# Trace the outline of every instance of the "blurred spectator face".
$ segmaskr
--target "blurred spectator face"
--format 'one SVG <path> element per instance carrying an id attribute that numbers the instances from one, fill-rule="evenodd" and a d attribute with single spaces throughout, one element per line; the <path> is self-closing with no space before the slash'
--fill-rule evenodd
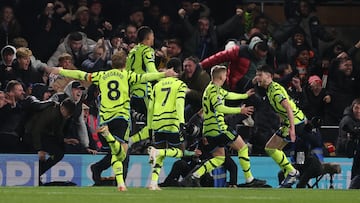
<path id="1" fill-rule="evenodd" d="M 148 46 L 153 46 L 154 44 L 154 33 L 152 32 L 148 34 L 150 35 L 147 36 L 147 39 L 149 42 Z"/>
<path id="2" fill-rule="evenodd" d="M 166 15 L 164 16 L 162 16 L 159 21 L 160 29 L 166 32 L 168 32 L 170 28 L 171 20 L 170 22 L 170 17 Z"/>
<path id="3" fill-rule="evenodd" d="M 13 9 L 10 7 L 7 6 L 3 8 L 3 12 L 2 21 L 6 23 L 6 24 L 11 22 L 13 20 L 14 16 Z"/>
<path id="4" fill-rule="evenodd" d="M 83 11 L 78 14 L 78 17 L 80 24 L 86 26 L 84 25 L 88 25 L 90 17 L 89 11 L 85 10 L 87 11 Z"/>
<path id="5" fill-rule="evenodd" d="M 25 93 L 23 88 L 21 84 L 18 84 L 14 86 L 12 90 L 11 89 L 9 93 L 8 93 L 10 96 L 15 98 L 15 102 L 16 101 L 24 100 L 25 96 Z"/>
<path id="6" fill-rule="evenodd" d="M 297 60 L 301 63 L 299 64 L 305 65 L 309 65 L 309 63 L 310 55 L 308 50 L 304 50 L 300 52 L 297 58 Z"/>
<path id="7" fill-rule="evenodd" d="M 258 45 L 255 45 L 254 52 L 254 53 L 256 57 L 256 58 L 261 59 L 265 58 L 267 55 L 268 51 L 264 51 L 258 48 Z"/>
<path id="8" fill-rule="evenodd" d="M 344 61 L 340 62 L 339 69 L 341 71 L 347 76 L 350 76 L 352 73 L 353 68 L 353 64 L 351 59 L 345 59 Z"/>
<path id="9" fill-rule="evenodd" d="M 64 59 L 59 61 L 59 66 L 64 68 L 65 69 L 74 69 L 72 68 L 73 64 L 71 59 Z"/>
<path id="10" fill-rule="evenodd" d="M 65 107 L 61 106 L 60 107 L 60 111 L 63 117 L 66 119 L 70 118 L 72 115 Z"/>
<path id="11" fill-rule="evenodd" d="M 72 94 L 73 98 L 76 102 L 80 101 L 80 100 L 82 96 L 82 89 L 78 88 L 72 88 Z"/>
<path id="12" fill-rule="evenodd" d="M 360 120 L 360 104 L 354 104 L 352 108 L 353 114 L 355 119 Z"/>
<path id="13" fill-rule="evenodd" d="M 210 26 L 209 24 L 209 20 L 205 18 L 200 18 L 198 22 L 199 22 L 199 26 L 200 36 L 206 36 L 208 34 L 209 26 Z"/>
<path id="14" fill-rule="evenodd" d="M 191 2 L 189 1 L 183 1 L 182 3 L 182 7 L 188 14 L 192 14 L 193 10 L 193 7 Z"/>
<path id="15" fill-rule="evenodd" d="M 70 43 L 70 49 L 71 47 L 72 51 L 77 52 L 81 50 L 82 46 L 82 41 L 80 40 L 81 41 L 77 41 L 71 40 Z"/>
<path id="16" fill-rule="evenodd" d="M 137 36 L 137 28 L 133 26 L 127 26 L 125 33 L 125 34 L 127 38 L 130 42 L 136 42 Z"/>
<path id="17" fill-rule="evenodd" d="M 99 16 L 101 14 L 102 10 L 102 6 L 100 2 L 96 2 L 92 4 L 91 3 L 90 10 L 90 14 L 94 16 Z"/>
<path id="18" fill-rule="evenodd" d="M 115 48 L 120 48 L 120 47 L 122 43 L 122 38 L 118 37 L 113 37 L 110 42 L 111 42 L 111 45 Z"/>
<path id="19" fill-rule="evenodd" d="M 300 1 L 299 7 L 301 15 L 306 16 L 308 16 L 310 14 L 310 10 L 309 5 L 308 3 L 304 1 Z"/>
<path id="20" fill-rule="evenodd" d="M 288 64 L 284 70 L 284 75 L 288 75 L 288 74 L 292 73 L 292 68 L 290 64 Z"/>
<path id="21" fill-rule="evenodd" d="M 29 69 L 30 61 L 30 56 L 23 56 L 25 57 L 21 57 L 17 58 L 18 64 L 19 64 L 19 68 L 22 70 L 27 70 Z"/>
<path id="22" fill-rule="evenodd" d="M 142 26 L 143 24 L 144 18 L 143 13 L 142 11 L 138 11 L 130 15 L 130 21 L 133 23 L 138 27 Z"/>
<path id="23" fill-rule="evenodd" d="M 1 108 L 6 105 L 5 94 L 4 92 L 0 91 L 0 108 Z"/>
<path id="24" fill-rule="evenodd" d="M 98 47 L 94 50 L 93 54 L 95 59 L 97 59 L 101 57 L 104 53 L 104 48 L 102 47 Z"/>
<path id="25" fill-rule="evenodd" d="M 88 5 L 87 0 L 78 0 L 78 4 L 79 8 L 81 6 L 87 6 Z"/>
<path id="26" fill-rule="evenodd" d="M 53 94 L 49 91 L 46 91 L 43 95 L 43 101 L 45 101 L 49 99 L 52 95 Z"/>
<path id="27" fill-rule="evenodd" d="M 255 26 L 257 28 L 262 32 L 260 33 L 266 33 L 268 32 L 267 28 L 268 30 L 268 20 L 266 18 L 263 18 L 259 19 L 259 20 Z"/>
<path id="28" fill-rule="evenodd" d="M 299 46 L 300 45 L 304 44 L 304 39 L 305 41 L 304 35 L 300 33 L 296 33 L 294 36 L 294 41 L 295 45 Z"/>
<path id="29" fill-rule="evenodd" d="M 149 13 L 151 17 L 152 15 L 152 18 L 157 19 L 159 18 L 161 12 L 159 6 L 157 5 L 151 5 L 150 10 L 149 8 Z"/>
<path id="30" fill-rule="evenodd" d="M 344 52 L 344 49 L 342 45 L 338 44 L 334 46 L 333 51 L 335 55 L 338 55 L 343 52 L 345 53 L 347 52 Z M 346 57 L 348 57 L 347 55 Z"/>
<path id="31" fill-rule="evenodd" d="M 321 65 L 322 69 L 323 69 L 325 70 L 329 68 L 330 64 L 330 63 L 329 59 L 322 59 Z"/>
<path id="32" fill-rule="evenodd" d="M 86 122 L 89 116 L 90 115 L 89 110 L 88 108 L 84 109 L 83 110 L 83 116 L 85 117 L 83 117 L 85 121 Z"/>
<path id="33" fill-rule="evenodd" d="M 14 53 L 10 54 L 12 53 L 7 53 L 9 54 L 4 54 L 3 57 L 5 66 L 6 65 L 11 65 L 13 61 L 14 55 Z"/>
<path id="34" fill-rule="evenodd" d="M 183 67 L 185 75 L 185 77 L 189 79 L 190 77 L 191 79 L 196 69 L 196 64 L 191 60 L 185 60 L 183 63 Z"/>
<path id="35" fill-rule="evenodd" d="M 173 57 L 178 56 L 181 52 L 181 48 L 175 43 L 169 43 L 167 47 L 167 54 L 170 58 Z"/>
<path id="36" fill-rule="evenodd" d="M 248 38 L 251 38 L 254 34 L 259 33 L 261 32 L 259 28 L 254 27 L 250 29 L 248 34 Z"/>
<path id="37" fill-rule="evenodd" d="M 313 92 L 320 92 L 322 88 L 322 82 L 320 81 L 314 81 L 309 84 L 310 88 Z"/>

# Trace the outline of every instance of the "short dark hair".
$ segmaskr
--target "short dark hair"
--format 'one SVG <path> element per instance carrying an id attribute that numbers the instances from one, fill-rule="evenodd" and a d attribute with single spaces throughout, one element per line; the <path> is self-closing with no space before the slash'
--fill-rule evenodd
<path id="1" fill-rule="evenodd" d="M 72 115 L 75 111 L 76 105 L 74 101 L 69 98 L 64 99 L 61 103 L 61 107 L 62 106 L 67 110 L 70 115 Z"/>
<path id="2" fill-rule="evenodd" d="M 176 73 L 180 73 L 182 69 L 182 63 L 180 59 L 176 57 L 172 57 L 167 63 L 166 65 L 167 69 L 174 68 L 174 70 Z"/>
<path id="3" fill-rule="evenodd" d="M 360 98 L 357 98 L 353 100 L 352 103 L 351 107 L 353 108 L 354 106 L 360 104 Z"/>
<path id="4" fill-rule="evenodd" d="M 197 64 L 201 61 L 195 56 L 190 56 L 186 58 L 185 57 L 184 61 L 187 60 L 193 61 L 196 65 Z"/>
<path id="5" fill-rule="evenodd" d="M 71 34 L 70 32 L 68 39 L 72 41 L 81 41 L 83 38 L 82 34 L 79 32 L 72 32 Z"/>
<path id="6" fill-rule="evenodd" d="M 270 66 L 266 64 L 264 65 L 262 65 L 258 67 L 256 71 L 260 72 L 271 73 L 269 74 L 274 75 L 274 69 Z"/>
<path id="7" fill-rule="evenodd" d="M 16 85 L 22 85 L 19 81 L 15 80 L 10 80 L 7 84 L 5 90 L 7 93 L 13 90 Z"/>
<path id="8" fill-rule="evenodd" d="M 139 28 L 137 32 L 137 38 L 138 42 L 141 42 L 145 40 L 147 36 L 151 33 L 153 33 L 153 31 L 150 27 L 146 26 L 143 26 Z"/>
<path id="9" fill-rule="evenodd" d="M 4 48 L 3 51 L 3 55 L 11 55 L 15 54 L 15 50 L 12 48 L 8 46 Z"/>
<path id="10" fill-rule="evenodd" d="M 175 44 L 179 47 L 182 48 L 182 45 L 180 40 L 175 38 L 171 39 L 169 39 L 167 43 L 168 44 Z"/>

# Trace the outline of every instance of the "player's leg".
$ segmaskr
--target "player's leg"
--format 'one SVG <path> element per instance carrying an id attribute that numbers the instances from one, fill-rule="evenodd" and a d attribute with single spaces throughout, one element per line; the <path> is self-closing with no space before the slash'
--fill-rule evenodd
<path id="1" fill-rule="evenodd" d="M 125 191 L 127 190 L 123 176 L 123 171 L 124 171 L 122 162 L 124 161 L 126 157 L 127 149 L 128 148 L 125 140 L 128 130 L 128 125 L 126 120 L 119 119 L 115 119 L 109 123 L 109 127 L 107 126 L 102 126 L 99 130 L 99 131 L 103 136 L 109 145 L 111 150 L 112 155 L 111 164 L 116 178 L 118 189 L 121 191 Z"/>
<path id="2" fill-rule="evenodd" d="M 284 172 L 285 176 L 286 177 L 281 185 L 281 187 L 286 187 L 290 186 L 296 182 L 296 179 L 299 175 L 299 173 L 293 166 L 289 161 L 285 154 L 282 150 L 283 148 L 287 143 L 282 136 L 285 130 L 281 129 L 270 138 L 265 147 L 265 150 L 268 155 L 275 161 Z"/>
<path id="3" fill-rule="evenodd" d="M 220 166 L 224 163 L 225 159 L 225 148 L 224 150 L 225 143 L 223 143 L 222 138 L 223 134 L 219 135 L 215 137 L 209 136 L 206 137 L 210 151 L 212 154 L 213 158 L 210 159 L 205 162 L 198 168 L 192 173 L 187 176 L 181 183 L 182 186 L 189 187 L 191 186 L 196 187 L 200 187 L 200 185 L 199 181 L 200 177 L 207 173 L 209 173 L 216 168 Z"/>
<path id="4" fill-rule="evenodd" d="M 239 162 L 244 174 L 245 180 L 246 181 L 245 185 L 249 187 L 256 187 L 263 186 L 267 182 L 264 180 L 255 179 L 252 174 L 251 169 L 250 158 L 248 152 L 248 146 L 241 137 L 242 136 L 235 135 L 227 130 L 226 134 L 229 140 L 233 140 L 232 141 L 229 145 L 230 147 L 238 152 L 238 156 Z"/>

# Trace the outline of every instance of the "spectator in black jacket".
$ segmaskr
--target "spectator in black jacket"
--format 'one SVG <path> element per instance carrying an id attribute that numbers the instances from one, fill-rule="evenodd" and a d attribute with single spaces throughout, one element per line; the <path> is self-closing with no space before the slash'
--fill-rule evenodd
<path id="1" fill-rule="evenodd" d="M 34 112 L 40 111 L 48 106 L 54 104 L 51 102 L 42 102 L 38 101 L 35 97 L 31 96 L 26 96 L 24 91 L 23 86 L 20 82 L 15 80 L 12 80 L 7 83 L 5 96 L 6 104 L 1 108 L 0 115 L 1 122 L 0 123 L 0 137 L 2 141 L 0 144 L 0 153 L 18 153 L 22 152 L 27 151 L 26 141 L 27 137 L 24 137 L 24 124 Z"/>
<path id="2" fill-rule="evenodd" d="M 68 98 L 61 102 L 61 104 L 55 104 L 55 106 L 50 106 L 41 111 L 37 113 L 27 122 L 26 127 L 26 131 L 31 135 L 33 147 L 37 153 L 39 157 L 39 177 L 63 158 L 65 150 L 64 149 L 64 143 L 72 143 L 72 140 L 64 138 L 63 129 L 65 125 L 67 119 L 69 119 L 75 111 L 75 102 Z M 46 157 L 47 153 L 49 155 L 47 159 Z"/>
<path id="3" fill-rule="evenodd" d="M 344 116 L 341 121 L 339 125 L 339 136 L 338 145 L 346 146 L 343 148 L 345 153 L 349 158 L 353 157 L 353 163 L 351 171 L 351 178 L 352 180 L 350 184 L 350 189 L 360 189 L 359 176 L 360 178 L 360 152 L 359 154 L 360 148 L 360 98 L 355 98 L 352 103 L 351 106 L 347 107 L 344 112 Z"/>

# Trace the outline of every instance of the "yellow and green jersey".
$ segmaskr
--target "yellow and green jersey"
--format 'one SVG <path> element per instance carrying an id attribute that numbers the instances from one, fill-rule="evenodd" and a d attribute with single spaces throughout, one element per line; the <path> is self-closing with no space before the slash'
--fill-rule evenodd
<path id="1" fill-rule="evenodd" d="M 153 92 L 150 98 L 149 106 L 149 110 L 150 128 L 156 132 L 179 133 L 179 124 L 184 122 L 185 92 L 187 88 L 186 84 L 182 81 L 176 78 L 168 77 L 169 78 L 164 78 L 154 85 Z"/>
<path id="2" fill-rule="evenodd" d="M 276 82 L 272 82 L 269 86 L 266 91 L 267 96 L 271 105 L 275 111 L 276 112 L 277 112 L 285 125 L 290 125 L 290 123 L 286 110 L 281 104 L 281 102 L 285 99 L 287 99 L 289 104 L 290 105 L 293 112 L 294 118 L 294 124 L 296 125 L 304 121 L 305 120 L 305 116 L 301 110 L 300 110 L 289 96 L 287 92 L 283 86 Z"/>
<path id="3" fill-rule="evenodd" d="M 155 57 L 153 48 L 150 47 L 143 44 L 138 44 L 130 51 L 127 57 L 126 64 L 126 70 L 130 70 L 138 74 L 150 73 L 154 72 L 158 72 L 155 65 Z M 151 91 L 151 83 L 146 82 L 142 82 L 131 87 L 130 91 L 131 91 L 132 96 L 140 98 L 150 95 Z"/>
<path id="4" fill-rule="evenodd" d="M 224 120 L 224 114 L 238 114 L 242 111 L 240 107 L 231 107 L 225 106 L 225 101 L 226 99 L 230 100 L 247 99 L 249 95 L 245 94 L 240 94 L 227 91 L 211 82 L 206 88 L 203 95 L 202 102 L 203 115 L 204 119 L 203 126 L 203 135 L 208 136 L 216 136 L 222 133 L 227 130 L 227 126 Z"/>
<path id="5" fill-rule="evenodd" d="M 89 81 L 99 86 L 100 91 L 101 95 L 101 99 L 99 111 L 100 119 L 100 124 L 106 123 L 116 118 L 122 118 L 129 121 L 130 115 L 130 101 L 129 88 L 139 83 L 148 81 L 157 80 L 164 77 L 166 73 L 159 73 L 137 74 L 132 71 L 123 70 L 117 69 L 113 69 L 106 71 L 102 71 L 91 73 L 89 73 L 77 70 L 67 70 L 61 69 L 60 74 L 66 77 L 70 77 L 76 79 Z"/>

